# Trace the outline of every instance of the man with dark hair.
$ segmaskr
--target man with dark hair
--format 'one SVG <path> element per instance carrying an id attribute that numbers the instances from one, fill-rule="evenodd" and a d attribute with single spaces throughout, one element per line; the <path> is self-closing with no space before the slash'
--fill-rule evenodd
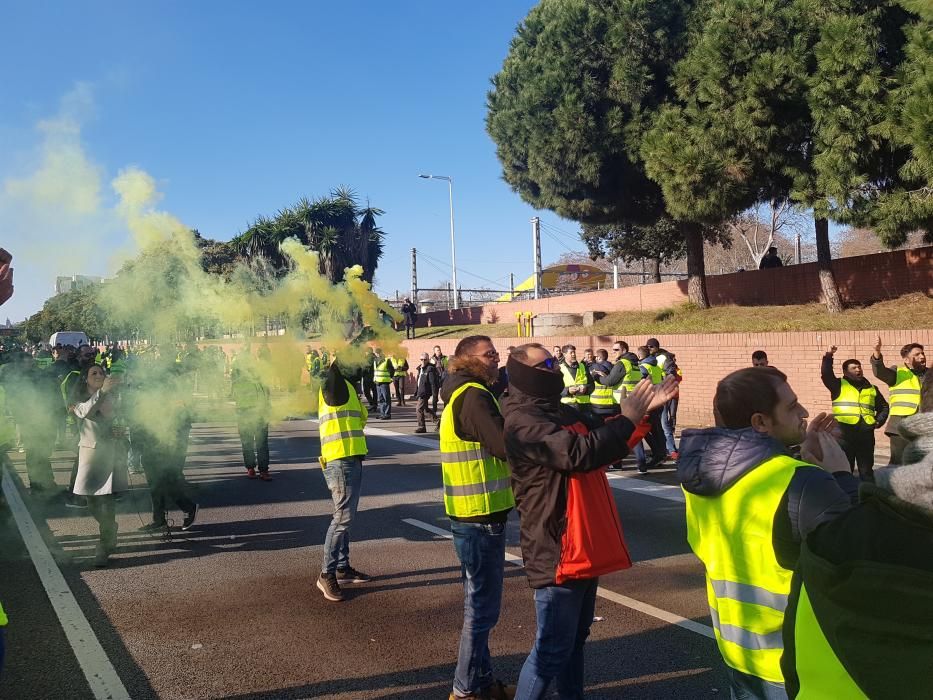
<path id="1" fill-rule="evenodd" d="M 885 434 L 889 436 L 890 444 L 891 464 L 902 464 L 902 455 L 907 442 L 900 434 L 898 428 L 902 419 L 917 412 L 921 401 L 921 384 L 927 371 L 924 347 L 917 343 L 909 343 L 901 349 L 902 366 L 885 366 L 881 351 L 882 343 L 879 335 L 871 359 L 871 365 L 874 376 L 890 387 L 890 416 L 885 428 Z"/>
<path id="2" fill-rule="evenodd" d="M 708 600 L 717 641 L 728 671 L 734 698 L 786 698 L 780 664 L 782 650 L 781 631 L 787 599 L 802 540 L 820 525 L 847 511 L 855 501 L 859 484 L 849 471 L 848 459 L 830 435 L 836 424 L 831 415 L 819 414 L 807 425 L 808 414 L 779 370 L 770 367 L 737 369 L 718 383 L 713 405 L 717 428 L 684 431 L 677 474 L 685 494 L 688 543 L 705 566 Z M 794 445 L 801 445 L 800 459 L 791 453 Z"/>
<path id="3" fill-rule="evenodd" d="M 612 492 L 605 474 L 605 465 L 621 460 L 627 453 L 629 440 L 645 413 L 664 403 L 673 387 L 673 378 L 657 389 L 642 381 L 622 404 L 620 417 L 605 422 L 560 399 L 564 385 L 560 367 L 542 345 L 532 343 L 515 348 L 509 359 L 510 395 L 504 405 L 506 449 L 520 521 L 522 557 L 529 584 L 535 591 L 537 633 L 533 649 L 523 665 L 516 694 L 518 698 L 543 698 L 555 678 L 560 698 L 584 697 L 584 644 L 593 620 L 599 576 L 631 566 Z"/>
<path id="4" fill-rule="evenodd" d="M 769 362 L 768 357 L 766 352 L 762 350 L 757 350 L 753 352 L 751 357 L 752 367 L 769 367 Z"/>
<path id="5" fill-rule="evenodd" d="M 821 380 L 831 394 L 833 413 L 840 426 L 842 438 L 841 445 L 846 454 L 853 472 L 857 462 L 860 480 L 871 482 L 874 463 L 875 440 L 874 431 L 882 427 L 888 416 L 888 405 L 883 396 L 864 376 L 860 362 L 855 359 L 845 360 L 842 365 L 843 375 L 841 379 L 834 375 L 833 362 L 837 348 L 834 344 L 822 357 Z"/>
<path id="6" fill-rule="evenodd" d="M 675 439 L 677 415 L 679 404 L 679 390 L 675 395 L 663 408 L 659 413 L 666 457 L 675 461 L 679 456 Z M 683 376 L 676 363 L 675 355 L 671 352 L 660 347 L 659 341 L 655 338 L 650 338 L 646 343 L 646 347 L 658 366 L 662 371 L 664 376 L 674 376 L 679 383 Z"/>
<path id="7" fill-rule="evenodd" d="M 552 355 L 558 363 L 558 364 L 564 361 L 563 350 L 561 346 L 557 345 L 552 348 Z"/>
<path id="8" fill-rule="evenodd" d="M 650 425 L 650 429 L 645 438 L 651 450 L 651 460 L 648 459 L 641 441 L 636 444 L 633 451 L 635 456 L 638 473 L 645 476 L 651 468 L 657 467 L 665 461 L 667 456 L 666 440 L 663 428 L 662 414 L 664 410 L 663 406 L 651 411 L 647 417 Z M 638 368 L 644 378 L 649 380 L 656 386 L 664 380 L 664 371 L 657 365 L 657 361 L 647 346 L 639 346 L 637 350 Z"/>
<path id="9" fill-rule="evenodd" d="M 581 410 L 589 410 L 590 402 L 590 395 L 595 387 L 595 383 L 587 370 L 585 363 L 577 361 L 575 345 L 568 344 L 562 347 L 563 358 L 560 367 L 565 386 L 561 396 L 562 403 L 573 404 Z"/>
<path id="10" fill-rule="evenodd" d="M 766 253 L 761 260 L 759 266 L 759 270 L 768 269 L 779 268 L 783 266 L 783 264 L 778 254 L 778 249 L 773 246 L 768 248 Z"/>
<path id="11" fill-rule="evenodd" d="M 392 384 L 395 368 L 392 359 L 385 356 L 380 348 L 374 348 L 373 355 L 374 382 L 376 386 L 376 390 L 379 412 L 377 417 L 382 420 L 391 419 L 391 410 L 392 404 L 390 388 Z"/>
<path id="12" fill-rule="evenodd" d="M 417 426 L 414 433 L 426 433 L 426 422 L 425 413 L 430 412 L 434 422 L 438 423 L 438 418 L 435 412 L 429 409 L 429 402 L 432 396 L 436 397 L 441 383 L 436 366 L 432 364 L 430 356 L 425 352 L 420 355 L 420 363 L 417 368 L 414 396 L 416 403 Z"/>
<path id="13" fill-rule="evenodd" d="M 404 316 L 404 320 L 407 339 L 415 338 L 415 327 L 417 320 L 417 307 L 410 299 L 406 298 L 404 303 L 401 308 L 401 312 Z"/>
<path id="14" fill-rule="evenodd" d="M 450 519 L 455 548 L 461 564 L 461 576 L 464 588 L 464 617 L 451 700 L 465 699 L 506 700 L 514 695 L 514 689 L 504 685 L 494 677 L 488 645 L 489 634 L 499 619 L 504 574 L 506 522 L 514 504 L 504 443 L 502 414 L 490 388 L 498 376 L 499 355 L 488 336 L 476 335 L 461 339 L 448 366 L 448 374 L 441 391 L 446 406 L 441 418 L 440 443 L 445 511 Z"/>

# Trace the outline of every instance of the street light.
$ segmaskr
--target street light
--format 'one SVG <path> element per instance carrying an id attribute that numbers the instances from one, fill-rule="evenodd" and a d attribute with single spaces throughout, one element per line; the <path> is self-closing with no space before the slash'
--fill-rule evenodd
<path id="1" fill-rule="evenodd" d="M 419 177 L 425 179 L 432 179 L 443 180 L 447 182 L 449 187 L 450 229 L 452 268 L 453 302 L 454 309 L 460 309 L 457 279 L 457 274 L 455 244 L 454 213 L 453 209 L 452 188 L 452 178 L 448 176 L 425 174 L 420 174 Z"/>

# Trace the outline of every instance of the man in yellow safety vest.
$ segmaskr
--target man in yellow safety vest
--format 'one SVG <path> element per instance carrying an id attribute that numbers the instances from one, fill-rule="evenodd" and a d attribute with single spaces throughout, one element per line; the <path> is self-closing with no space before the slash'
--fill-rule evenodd
<path id="1" fill-rule="evenodd" d="M 358 508 L 362 479 L 362 463 L 368 451 L 363 431 L 369 414 L 360 401 L 355 387 L 342 373 L 335 358 L 324 374 L 319 394 L 318 420 L 321 451 L 319 459 L 326 483 L 332 495 L 334 514 L 324 540 L 324 561 L 316 585 L 328 601 L 339 602 L 345 598 L 340 584 L 368 582 L 371 577 L 351 567 L 349 558 L 350 528 Z"/>
<path id="2" fill-rule="evenodd" d="M 589 410 L 591 400 L 590 395 L 595 387 L 595 383 L 590 376 L 585 364 L 577 360 L 575 345 L 569 344 L 562 348 L 563 358 L 560 364 L 560 370 L 564 380 L 564 389 L 561 394 L 561 403 L 574 405 L 578 410 Z"/>
<path id="3" fill-rule="evenodd" d="M 440 424 L 440 446 L 445 510 L 450 519 L 455 548 L 461 563 L 461 576 L 464 588 L 464 618 L 451 699 L 474 698 L 505 700 L 512 697 L 512 690 L 494 678 L 488 644 L 489 636 L 499 617 L 503 583 L 507 518 L 515 504 L 505 452 L 503 422 L 498 403 L 490 390 L 498 375 L 499 355 L 488 336 L 468 336 L 458 343 L 441 391 L 445 406 Z"/>
<path id="4" fill-rule="evenodd" d="M 793 573 L 803 539 L 817 527 L 849 510 L 857 498 L 858 482 L 849 471 L 848 459 L 830 434 L 836 425 L 831 415 L 819 414 L 807 425 L 808 414 L 779 370 L 761 367 L 740 369 L 719 381 L 713 403 L 716 428 L 684 431 L 677 473 L 685 495 L 688 543 L 705 566 L 707 599 L 717 642 L 729 674 L 734 698 L 786 698 L 780 664 L 783 647 L 781 631 Z M 802 444 L 800 459 L 791 454 L 791 446 Z"/>
<path id="5" fill-rule="evenodd" d="M 831 394 L 833 414 L 840 428 L 842 438 L 841 445 L 846 454 L 852 471 L 858 464 L 859 478 L 863 481 L 872 481 L 875 445 L 874 431 L 882 427 L 887 419 L 889 410 L 887 402 L 878 390 L 864 376 L 861 364 L 857 359 L 848 359 L 842 363 L 843 378 L 836 377 L 833 368 L 833 359 L 838 347 L 832 345 L 822 358 L 821 380 Z"/>
<path id="6" fill-rule="evenodd" d="M 395 369 L 392 360 L 384 355 L 381 349 L 375 348 L 373 352 L 373 379 L 376 389 L 378 412 L 377 418 L 384 420 L 391 418 L 391 409 L 392 405 L 390 388 L 392 384 Z"/>
<path id="7" fill-rule="evenodd" d="M 881 351 L 882 341 L 879 335 L 871 360 L 871 365 L 874 376 L 890 387 L 890 414 L 884 433 L 889 436 L 890 444 L 891 464 L 902 464 L 902 453 L 908 442 L 899 434 L 898 428 L 902 418 L 915 414 L 918 410 L 921 398 L 921 384 L 927 371 L 924 347 L 917 343 L 910 343 L 902 347 L 901 352 L 902 364 L 898 366 L 885 367 Z"/>

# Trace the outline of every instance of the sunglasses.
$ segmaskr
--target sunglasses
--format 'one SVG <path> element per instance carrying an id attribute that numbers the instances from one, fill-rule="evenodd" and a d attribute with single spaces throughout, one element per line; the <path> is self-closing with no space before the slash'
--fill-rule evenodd
<path id="1" fill-rule="evenodd" d="M 554 357 L 549 357 L 533 366 L 536 368 L 544 368 L 552 370 L 557 366 L 558 362 Z"/>
<path id="2" fill-rule="evenodd" d="M 485 357 L 489 359 L 498 358 L 499 356 L 498 351 L 493 350 L 477 355 L 473 355 L 476 356 Z"/>

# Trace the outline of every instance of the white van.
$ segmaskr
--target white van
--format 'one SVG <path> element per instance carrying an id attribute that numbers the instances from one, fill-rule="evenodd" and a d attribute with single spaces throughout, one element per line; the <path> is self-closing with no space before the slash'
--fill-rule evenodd
<path id="1" fill-rule="evenodd" d="M 49 341 L 50 348 L 58 344 L 63 346 L 67 345 L 71 345 L 77 348 L 81 345 L 89 345 L 89 340 L 87 336 L 84 332 L 76 331 L 61 331 L 52 334 Z"/>

